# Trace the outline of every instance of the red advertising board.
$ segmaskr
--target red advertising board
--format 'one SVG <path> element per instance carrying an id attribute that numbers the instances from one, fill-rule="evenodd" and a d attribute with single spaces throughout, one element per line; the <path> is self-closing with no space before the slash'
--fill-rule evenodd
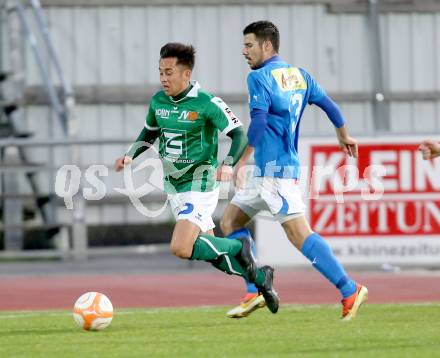
<path id="1" fill-rule="evenodd" d="M 314 230 L 327 237 L 339 238 L 348 236 L 352 238 L 369 236 L 384 238 L 388 237 L 413 238 L 417 236 L 440 236 L 440 160 L 424 161 L 417 149 L 418 143 L 384 143 L 361 144 L 359 148 L 359 156 L 357 160 L 349 159 L 336 145 L 312 144 L 309 152 L 310 197 L 309 206 L 311 223 Z"/>

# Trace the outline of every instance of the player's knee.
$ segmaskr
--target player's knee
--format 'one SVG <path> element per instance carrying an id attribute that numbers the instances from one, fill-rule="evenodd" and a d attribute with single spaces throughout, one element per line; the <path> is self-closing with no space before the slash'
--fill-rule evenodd
<path id="1" fill-rule="evenodd" d="M 220 222 L 220 228 L 222 232 L 224 235 L 228 235 L 232 232 L 236 230 L 234 225 L 234 221 L 227 217 L 223 217 Z"/>
<path id="2" fill-rule="evenodd" d="M 179 243 L 174 243 L 173 241 L 170 245 L 170 250 L 173 255 L 183 259 L 188 259 L 191 257 L 192 253 L 192 248 L 189 248 Z"/>
<path id="3" fill-rule="evenodd" d="M 302 245 L 306 238 L 312 234 L 313 232 L 310 227 L 310 226 L 304 217 L 299 217 L 293 221 L 287 222 L 282 225 L 288 238 L 291 243 L 299 250 L 301 250 Z"/>
<path id="4" fill-rule="evenodd" d="M 229 224 L 223 217 L 220 222 L 220 228 L 222 232 L 224 235 L 228 235 L 229 233 Z"/>

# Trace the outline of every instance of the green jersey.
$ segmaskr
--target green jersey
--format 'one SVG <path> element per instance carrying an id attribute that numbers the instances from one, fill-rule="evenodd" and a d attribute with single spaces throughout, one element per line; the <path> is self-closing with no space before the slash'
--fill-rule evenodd
<path id="1" fill-rule="evenodd" d="M 182 98 L 176 100 L 160 91 L 153 96 L 150 105 L 146 119 L 145 126 L 150 131 L 160 131 L 159 138 L 159 154 L 163 163 L 165 191 L 170 193 L 192 191 L 212 191 L 217 185 L 216 178 L 218 142 L 218 130 L 225 134 L 242 125 L 238 119 L 222 99 L 202 90 L 197 82 L 193 82 L 191 90 Z"/>

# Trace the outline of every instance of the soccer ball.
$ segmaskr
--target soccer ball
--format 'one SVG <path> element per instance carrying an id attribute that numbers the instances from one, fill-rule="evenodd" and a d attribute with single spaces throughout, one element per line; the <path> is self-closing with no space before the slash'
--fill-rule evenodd
<path id="1" fill-rule="evenodd" d="M 102 330 L 109 326 L 113 317 L 113 307 L 111 301 L 104 294 L 96 292 L 87 292 L 79 297 L 75 303 L 73 311 L 73 316 L 76 323 L 85 330 Z"/>

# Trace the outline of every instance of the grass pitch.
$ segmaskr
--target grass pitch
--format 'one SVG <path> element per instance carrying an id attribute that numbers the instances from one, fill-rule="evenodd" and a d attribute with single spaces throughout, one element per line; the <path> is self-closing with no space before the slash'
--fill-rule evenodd
<path id="1" fill-rule="evenodd" d="M 329 305 L 316 306 L 282 305 L 278 314 L 273 315 L 266 309 L 259 310 L 248 318 L 236 320 L 225 317 L 226 307 L 117 310 L 110 328 L 100 332 L 87 332 L 76 326 L 70 312 L 65 311 L 0 313 L 0 357 L 154 357 L 158 356 L 169 357 L 298 357 L 440 357 L 440 303 L 412 305 L 364 305 L 355 321 L 339 322 L 339 306 Z"/>

